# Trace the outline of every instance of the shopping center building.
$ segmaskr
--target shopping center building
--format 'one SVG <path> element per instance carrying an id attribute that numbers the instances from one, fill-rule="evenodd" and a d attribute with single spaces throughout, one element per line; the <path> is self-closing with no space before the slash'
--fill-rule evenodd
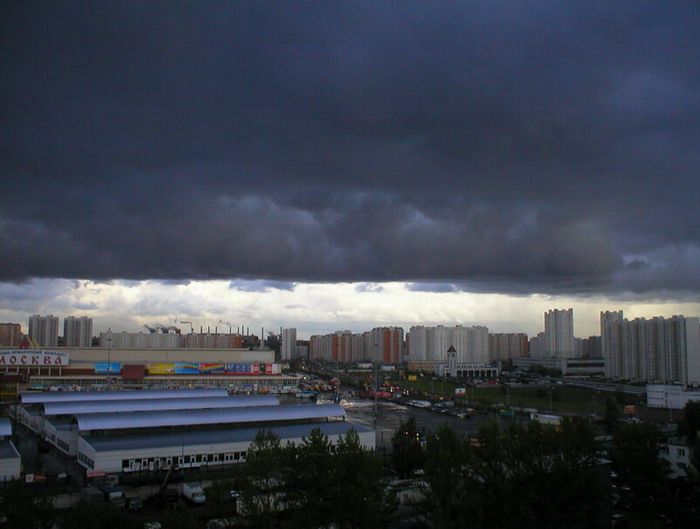
<path id="1" fill-rule="evenodd" d="M 0 377 L 19 377 L 15 392 L 26 390 L 64 390 L 224 388 L 230 393 L 281 393 L 293 391 L 297 387 L 298 378 L 282 374 L 280 364 L 275 363 L 274 350 L 228 349 L 202 349 L 174 348 L 170 349 L 94 347 L 80 348 L 57 348 L 48 349 L 0 348 Z"/>

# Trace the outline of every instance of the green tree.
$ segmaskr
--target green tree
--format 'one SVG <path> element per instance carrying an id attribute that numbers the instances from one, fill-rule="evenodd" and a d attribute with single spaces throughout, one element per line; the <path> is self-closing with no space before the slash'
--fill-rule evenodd
<path id="1" fill-rule="evenodd" d="M 700 427 L 700 401 L 689 401 L 684 408 L 684 417 L 680 425 L 679 432 L 682 435 L 686 435 L 690 442 L 699 437 Z"/>
<path id="2" fill-rule="evenodd" d="M 607 526 L 606 502 L 608 498 L 602 470 L 597 463 L 597 450 L 590 427 L 585 421 L 563 421 L 561 431 L 533 422 L 526 426 L 512 425 L 503 433 L 494 424 L 480 431 L 479 440 L 480 446 L 476 448 L 473 469 L 480 495 L 472 501 L 477 527 L 588 528 L 602 528 Z"/>
<path id="3" fill-rule="evenodd" d="M 331 518 L 339 529 L 377 529 L 384 526 L 385 518 L 387 514 L 382 492 L 382 480 L 383 472 L 381 460 L 362 446 L 359 436 L 355 430 L 350 430 L 347 434 L 340 436 L 333 459 L 333 481 L 331 510 L 333 514 Z"/>
<path id="4" fill-rule="evenodd" d="M 281 445 L 280 437 L 270 430 L 260 430 L 250 445 L 242 472 L 241 482 L 242 486 L 241 497 L 242 514 L 258 526 L 266 528 L 274 527 L 278 514 L 286 508 L 286 502 L 284 480 L 284 471 L 287 463 L 285 450 Z"/>
<path id="5" fill-rule="evenodd" d="M 613 467 L 622 483 L 630 487 L 633 491 L 646 498 L 650 495 L 654 495 L 665 490 L 664 481 L 669 475 L 668 462 L 659 457 L 659 450 L 660 434 L 655 425 L 643 423 L 626 423 L 620 425 L 615 434 L 613 446 L 609 452 Z"/>
<path id="6" fill-rule="evenodd" d="M 299 446 L 288 447 L 290 464 L 285 477 L 285 487 L 291 526 L 302 528 L 313 527 L 319 527 L 328 520 L 331 514 L 332 492 L 333 479 L 331 444 L 327 436 L 318 428 L 314 428 L 309 436 L 304 438 Z"/>
<path id="7" fill-rule="evenodd" d="M 3 527 L 10 529 L 41 529 L 50 527 L 53 523 L 55 515 L 51 497 L 36 494 L 26 488 L 22 482 L 15 480 L 6 483 L 0 494 L 0 515 L 8 519 Z"/>
<path id="8" fill-rule="evenodd" d="M 607 434 L 614 434 L 618 424 L 618 419 L 620 416 L 620 412 L 617 404 L 615 400 L 609 397 L 605 400 L 605 408 L 603 417 L 602 422 L 604 429 Z"/>
<path id="9" fill-rule="evenodd" d="M 637 423 L 619 425 L 614 434 L 614 445 L 609 451 L 609 456 L 620 487 L 619 492 L 630 506 L 626 515 L 620 522 L 620 527 L 660 527 L 659 517 L 671 511 L 672 498 L 670 494 L 667 479 L 669 473 L 668 462 L 659 456 L 659 445 L 660 437 L 658 429 L 653 424 Z"/>
<path id="10" fill-rule="evenodd" d="M 110 503 L 98 502 L 86 502 L 81 500 L 70 509 L 62 518 L 62 526 L 74 529 L 108 529 L 117 528 L 124 529 L 136 529 L 140 525 L 135 516 Z"/>
<path id="11" fill-rule="evenodd" d="M 445 423 L 439 427 L 436 432 L 428 436 L 426 446 L 425 478 L 427 503 L 429 511 L 429 517 L 433 526 L 447 529 L 453 527 L 461 527 L 469 522 L 470 512 L 469 506 L 470 501 L 465 472 L 465 467 L 471 463 L 469 446 L 461 440 L 450 426 Z"/>
<path id="12" fill-rule="evenodd" d="M 197 518 L 190 513 L 172 510 L 166 510 L 160 518 L 159 522 L 161 523 L 162 529 L 201 529 L 201 524 Z M 122 529 L 117 525 L 111 527 Z"/>
<path id="13" fill-rule="evenodd" d="M 405 422 L 401 423 L 399 427 L 392 437 L 392 444 L 391 465 L 398 473 L 403 478 L 407 478 L 413 471 L 422 467 L 424 462 L 425 456 L 417 426 L 415 417 L 409 417 Z"/>

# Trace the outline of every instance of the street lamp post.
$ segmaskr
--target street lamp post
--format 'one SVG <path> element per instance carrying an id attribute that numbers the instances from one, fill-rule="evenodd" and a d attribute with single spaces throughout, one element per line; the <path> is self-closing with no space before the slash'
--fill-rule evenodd
<path id="1" fill-rule="evenodd" d="M 107 340 L 108 344 L 107 370 L 107 375 L 106 379 L 107 385 L 107 389 L 112 389 L 111 362 L 112 333 L 110 328 L 109 331 L 109 336 Z"/>

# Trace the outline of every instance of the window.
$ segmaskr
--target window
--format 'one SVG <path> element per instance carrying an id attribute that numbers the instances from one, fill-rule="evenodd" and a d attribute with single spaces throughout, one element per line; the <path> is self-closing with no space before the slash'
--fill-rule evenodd
<path id="1" fill-rule="evenodd" d="M 677 455 L 680 459 L 680 457 L 685 457 L 686 453 L 686 450 L 683 448 L 678 448 L 677 451 Z"/>

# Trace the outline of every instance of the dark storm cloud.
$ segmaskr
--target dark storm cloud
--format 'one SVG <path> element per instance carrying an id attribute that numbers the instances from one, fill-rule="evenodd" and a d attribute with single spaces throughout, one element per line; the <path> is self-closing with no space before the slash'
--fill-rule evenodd
<path id="1" fill-rule="evenodd" d="M 700 290 L 697 176 L 700 165 L 700 36 L 700 8 L 693 3 L 499 2 L 298 2 L 102 2 L 52 3 L 24 1 L 1 4 L 0 169 L 4 184 L 0 214 L 0 279 L 12 282 L 34 277 L 183 281 L 213 278 L 259 278 L 288 286 L 299 281 L 414 281 L 414 286 L 518 293 Z"/>

